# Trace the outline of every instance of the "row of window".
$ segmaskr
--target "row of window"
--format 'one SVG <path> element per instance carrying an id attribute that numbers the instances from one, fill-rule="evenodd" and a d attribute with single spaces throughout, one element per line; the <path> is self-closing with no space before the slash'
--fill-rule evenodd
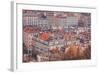
<path id="1" fill-rule="evenodd" d="M 51 24 L 56 24 L 57 23 L 59 25 L 65 25 L 63 26 L 70 25 L 77 25 L 78 23 L 78 18 L 77 17 L 73 17 L 63 18 L 59 19 L 54 22 L 52 19 L 52 21 L 48 19 L 42 19 L 37 17 L 33 17 L 27 16 L 28 17 L 23 17 L 23 24 L 26 25 L 43 25 L 41 26 Z"/>

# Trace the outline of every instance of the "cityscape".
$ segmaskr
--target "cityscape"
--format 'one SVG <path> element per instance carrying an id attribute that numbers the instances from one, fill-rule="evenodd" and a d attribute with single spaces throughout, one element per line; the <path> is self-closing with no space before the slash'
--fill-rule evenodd
<path id="1" fill-rule="evenodd" d="M 22 15 L 23 33 L 23 44 L 22 42 L 23 49 L 22 47 L 23 55 L 22 54 L 23 61 L 24 63 L 35 62 L 42 62 L 57 61 L 61 61 L 78 60 L 86 60 L 91 59 L 91 13 L 74 12 L 56 11 L 52 11 L 34 10 L 22 10 Z"/>

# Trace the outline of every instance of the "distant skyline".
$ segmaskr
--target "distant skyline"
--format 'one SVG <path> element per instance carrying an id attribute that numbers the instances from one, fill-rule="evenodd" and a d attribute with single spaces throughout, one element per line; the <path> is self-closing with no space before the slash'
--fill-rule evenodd
<path id="1" fill-rule="evenodd" d="M 91 25 L 91 20 L 90 22 L 91 18 L 91 14 L 90 13 L 86 13 L 72 12 L 66 12 L 52 11 L 46 11 L 32 10 L 23 10 L 23 25 L 40 25 L 41 28 L 41 24 L 43 26 L 49 26 L 47 27 L 53 26 L 57 26 L 64 27 L 72 25 L 79 25 L 77 24 L 81 21 L 82 23 L 86 22 L 85 23 L 87 22 L 86 26 L 89 22 Z"/>

